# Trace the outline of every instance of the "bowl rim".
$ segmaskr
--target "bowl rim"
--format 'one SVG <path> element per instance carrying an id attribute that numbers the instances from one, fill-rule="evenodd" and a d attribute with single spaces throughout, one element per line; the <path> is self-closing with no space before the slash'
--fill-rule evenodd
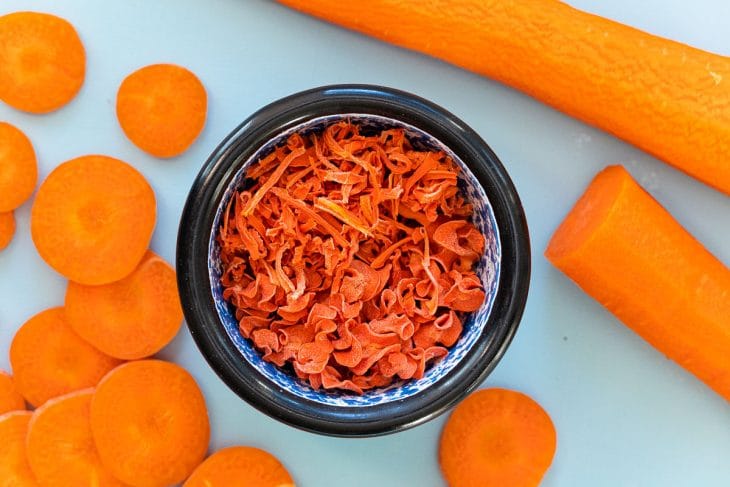
<path id="1" fill-rule="evenodd" d="M 373 85 L 329 85 L 300 92 L 275 101 L 255 112 L 226 137 L 206 161 L 192 185 L 181 216 L 178 234 L 176 260 L 179 292 L 188 328 L 201 353 L 214 371 L 235 393 L 265 414 L 297 428 L 326 435 L 351 437 L 372 436 L 396 432 L 429 421 L 453 406 L 479 386 L 500 360 L 517 330 L 526 302 L 530 279 L 530 242 L 525 215 L 514 185 L 496 155 L 474 131 L 454 115 L 430 101 L 404 91 Z M 219 318 L 212 295 L 208 271 L 208 246 L 211 226 L 221 197 L 243 163 L 262 145 L 288 128 L 317 117 L 355 112 L 389 117 L 417 127 L 441 141 L 462 159 L 484 189 L 494 212 L 501 251 L 501 270 L 492 308 L 482 333 L 458 365 L 433 385 L 403 400 L 371 405 L 341 407 L 307 400 L 281 388 L 262 375 L 243 358 L 228 336 Z"/>

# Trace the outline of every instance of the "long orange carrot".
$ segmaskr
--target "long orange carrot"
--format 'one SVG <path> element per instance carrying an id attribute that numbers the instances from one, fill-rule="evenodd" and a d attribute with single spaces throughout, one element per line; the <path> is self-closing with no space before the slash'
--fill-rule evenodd
<path id="1" fill-rule="evenodd" d="M 123 483 L 113 477 L 109 471 L 102 465 L 92 437 L 90 425 L 90 405 L 94 389 L 85 389 L 52 399 L 35 411 L 29 425 L 26 440 L 26 451 L 29 464 L 38 481 L 44 486 L 65 487 L 124 487 Z"/>
<path id="2" fill-rule="evenodd" d="M 207 451 L 210 433 L 208 416 L 204 398 L 194 379 L 183 369 L 177 365 L 159 360 L 142 360 L 127 363 L 114 369 L 99 383 L 91 403 L 91 431 L 102 462 L 116 478 L 136 487 L 164 487 L 184 481 L 201 462 Z"/>
<path id="3" fill-rule="evenodd" d="M 45 113 L 58 109 L 70 101 L 80 89 L 84 81 L 86 56 L 84 47 L 74 27 L 64 19 L 48 14 L 36 12 L 15 12 L 0 17 L 0 100 L 17 109 L 33 113 Z"/>
<path id="4" fill-rule="evenodd" d="M 472 394 L 456 407 L 444 427 L 440 441 L 439 458 L 442 471 L 450 487 L 470 487 L 474 486 L 497 487 L 537 487 L 552 462 L 557 444 L 556 433 L 552 420 L 539 404 L 525 394 L 510 390 L 494 388 L 480 390 Z"/>
<path id="5" fill-rule="evenodd" d="M 478 0 L 351 0 L 278 0 L 283 4 L 398 45 L 426 53 L 512 86 L 568 114 L 616 135 L 725 193 L 730 194 L 730 59 L 655 36 L 612 21 L 577 10 L 562 2 L 551 0 L 516 0 L 493 2 Z"/>
<path id="6" fill-rule="evenodd" d="M 635 182 L 626 170 L 619 166 L 610 166 L 598 174 L 552 237 L 544 255 L 585 291 L 605 306 L 623 322 L 660 351 L 694 374 L 726 399 L 730 398 L 730 271 L 674 220 L 670 214 Z"/>

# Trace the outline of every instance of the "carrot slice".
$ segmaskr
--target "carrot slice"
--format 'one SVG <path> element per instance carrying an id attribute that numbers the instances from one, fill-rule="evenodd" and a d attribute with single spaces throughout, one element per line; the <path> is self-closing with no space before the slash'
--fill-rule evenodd
<path id="1" fill-rule="evenodd" d="M 26 409 L 25 401 L 22 396 L 18 391 L 14 381 L 11 375 L 0 369 L 0 415 L 11 411 L 22 410 Z"/>
<path id="2" fill-rule="evenodd" d="M 0 251 L 4 249 L 9 245 L 12 240 L 15 233 L 16 226 L 14 214 L 11 210 L 10 212 L 0 212 Z"/>
<path id="3" fill-rule="evenodd" d="M 257 448 L 244 446 L 235 446 L 222 449 L 214 453 L 198 466 L 188 480 L 184 483 L 182 487 L 246 487 L 250 486 L 265 487 L 294 487 L 294 482 L 286 469 L 277 458 L 265 451 Z"/>
<path id="4" fill-rule="evenodd" d="M 28 427 L 26 443 L 28 461 L 37 480 L 43 485 L 58 487 L 94 486 L 99 487 L 124 487 L 123 483 L 118 480 L 102 465 L 92 438 L 90 423 L 90 405 L 94 389 L 86 389 L 49 400 L 35 411 Z"/>
<path id="5" fill-rule="evenodd" d="M 730 270 L 690 234 L 620 166 L 610 166 L 599 173 L 554 234 L 545 252 L 547 259 L 650 344 L 693 374 L 730 402 L 730 362 L 727 357 L 730 345 Z"/>
<path id="6" fill-rule="evenodd" d="M 127 137 L 141 149 L 156 157 L 169 158 L 183 153 L 196 139 L 204 127 L 207 114 L 207 95 L 204 87 L 195 74 L 183 67 L 171 64 L 156 64 L 144 67 L 134 72 L 124 79 L 118 91 L 116 109 L 119 123 Z"/>
<path id="7" fill-rule="evenodd" d="M 38 485 L 26 457 L 26 436 L 32 413 L 27 411 L 15 411 L 0 415 L 0 485 L 10 487 L 37 487 Z"/>
<path id="8" fill-rule="evenodd" d="M 0 122 L 0 212 L 7 212 L 15 209 L 20 206 L 31 196 L 37 181 L 37 160 L 32 144 L 23 132 L 9 123 Z"/>
<path id="9" fill-rule="evenodd" d="M 0 71 L 0 99 L 16 109 L 33 113 L 45 113 L 56 110 L 69 102 L 79 91 L 84 81 L 86 57 L 84 47 L 74 27 L 64 19 L 49 14 L 34 12 L 16 12 L 0 17 Z"/>
<path id="10" fill-rule="evenodd" d="M 77 390 L 95 386 L 104 375 L 121 362 L 102 353 L 78 337 L 66 322 L 62 308 L 56 307 L 41 312 L 30 319 L 16 332 L 10 347 L 10 359 L 17 388 L 23 397 L 34 406 L 39 407 L 49 399 Z"/>
<path id="11" fill-rule="evenodd" d="M 101 286 L 90 286 L 69 282 L 66 293 L 65 306 L 67 320 L 75 332 L 102 352 L 117 358 L 129 360 L 143 358 L 156 353 L 171 341 L 181 326 L 183 315 L 177 291 L 175 270 L 161 258 L 149 250 L 142 261 L 130 275 L 119 281 Z"/>
<path id="12" fill-rule="evenodd" d="M 99 285 L 119 280 L 130 274 L 141 260 L 147 250 L 155 223 L 156 215 L 154 192 L 143 176 L 134 168 L 122 161 L 107 156 L 91 155 L 67 161 L 56 168 L 40 186 L 31 212 L 31 233 L 39 253 L 48 264 L 70 280 L 89 285 Z"/>
<path id="13" fill-rule="evenodd" d="M 495 388 L 480 390 L 467 397 L 454 411 L 446 423 L 440 441 L 439 459 L 444 476 L 451 487 L 473 486 L 478 478 L 479 485 L 520 487 L 537 486 L 552 462 L 556 448 L 556 431 L 550 418 L 540 405 L 526 395 L 516 391 Z"/>
<path id="14" fill-rule="evenodd" d="M 172 363 L 156 360 L 144 360 L 124 364 L 107 375 L 98 386 L 91 403 L 91 425 L 92 433 L 102 461 L 118 479 L 137 487 L 161 487 L 183 482 L 203 459 L 207 450 L 210 433 L 208 416 L 204 398 L 194 379 L 182 368 Z"/>

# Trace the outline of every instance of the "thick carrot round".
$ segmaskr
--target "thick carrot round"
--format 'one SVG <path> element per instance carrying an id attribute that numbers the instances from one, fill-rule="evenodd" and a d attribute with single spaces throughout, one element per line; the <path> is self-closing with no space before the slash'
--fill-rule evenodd
<path id="1" fill-rule="evenodd" d="M 81 337 L 106 354 L 125 360 L 139 359 L 155 354 L 171 341 L 181 326 L 183 315 L 177 291 L 175 270 L 161 258 L 149 250 L 138 266 L 130 275 L 119 281 L 101 286 L 90 286 L 69 282 L 66 293 L 65 306 L 66 316 L 70 325 Z"/>
<path id="2" fill-rule="evenodd" d="M 4 249 L 9 245 L 12 240 L 15 233 L 16 225 L 13 211 L 8 212 L 0 212 L 0 252 Z"/>
<path id="3" fill-rule="evenodd" d="M 726 399 L 730 401 L 730 332 L 730 270 L 707 250 L 691 235 L 655 200 L 637 184 L 626 170 L 619 166 L 610 166 L 599 173 L 556 231 L 545 252 L 546 257 L 586 292 L 657 349 L 692 373 Z"/>
<path id="4" fill-rule="evenodd" d="M 204 127 L 207 114 L 207 95 L 204 87 L 195 74 L 183 67 L 171 64 L 156 64 L 144 67 L 134 72 L 124 79 L 118 91 L 116 108 L 118 120 L 126 136 L 138 147 L 156 157 L 169 158 L 183 153 L 196 139 Z"/>
<path id="5" fill-rule="evenodd" d="M 101 155 L 90 155 L 68 161 L 58 166 L 40 186 L 31 212 L 31 233 L 38 252 L 49 265 L 70 280 L 89 285 L 99 285 L 119 280 L 130 274 L 140 262 L 148 247 L 156 220 L 155 194 L 143 176 L 134 168 L 122 161 Z"/>
<path id="6" fill-rule="evenodd" d="M 32 413 L 25 411 L 15 411 L 0 415 L 0 487 L 37 487 L 38 485 L 26 457 L 26 436 Z"/>
<path id="7" fill-rule="evenodd" d="M 446 423 L 441 436 L 439 456 L 442 471 L 450 487 L 471 487 L 477 485 L 488 487 L 527 487 L 538 486 L 552 462 L 556 448 L 556 431 L 550 418 L 540 405 L 526 395 L 516 391 L 495 388 L 480 390 L 472 394 L 456 407 Z"/>
<path id="8" fill-rule="evenodd" d="M 425 53 L 502 82 L 587 123 L 605 130 L 656 156 L 692 176 L 730 195 L 730 58 L 703 51 L 577 10 L 563 2 L 552 0 L 516 0 L 497 2 L 478 0 L 443 0 L 426 2 L 417 0 L 278 0 L 283 4 L 398 45 Z"/>
<path id="9" fill-rule="evenodd" d="M 46 113 L 57 109 L 68 103 L 79 91 L 84 81 L 86 57 L 84 47 L 74 27 L 64 19 L 49 14 L 34 12 L 16 12 L 0 17 L 0 100 L 19 110 L 34 113 Z"/>
<path id="10" fill-rule="evenodd" d="M 37 160 L 32 144 L 24 133 L 14 126 L 4 122 L 0 122 L 0 212 L 7 212 L 15 209 L 20 206 L 31 196 L 37 181 Z"/>
<path id="11" fill-rule="evenodd" d="M 26 409 L 25 401 L 22 396 L 18 391 L 14 381 L 11 375 L 0 369 L 0 415 L 11 411 L 22 410 Z"/>
<path id="12" fill-rule="evenodd" d="M 207 411 L 203 396 L 195 381 L 184 369 L 172 363 L 156 360 L 144 360 L 125 363 L 107 375 L 99 384 L 92 400 L 91 409 L 91 427 L 93 436 L 102 461 L 119 480 L 136 487 L 162 487 L 183 482 L 203 459 L 207 450 L 210 432 Z"/>
<path id="13" fill-rule="evenodd" d="M 28 461 L 39 484 L 57 487 L 77 487 L 81 486 L 108 487 L 124 487 L 123 483 L 116 479 L 101 463 L 92 437 L 90 425 L 90 405 L 94 389 L 88 389 L 68 394 L 48 401 L 35 411 L 28 427 L 26 442 L 26 450 Z"/>
<path id="14" fill-rule="evenodd" d="M 200 464 L 182 487 L 294 487 L 294 482 L 286 469 L 277 458 L 265 451 L 257 448 L 244 446 L 234 446 L 217 451 Z"/>
<path id="15" fill-rule="evenodd" d="M 74 391 L 95 386 L 105 374 L 121 362 L 100 352 L 76 335 L 66 322 L 62 308 L 58 307 L 46 310 L 32 317 L 16 332 L 10 347 L 10 360 L 17 389 L 28 402 L 37 407 L 41 406 L 49 399 Z"/>

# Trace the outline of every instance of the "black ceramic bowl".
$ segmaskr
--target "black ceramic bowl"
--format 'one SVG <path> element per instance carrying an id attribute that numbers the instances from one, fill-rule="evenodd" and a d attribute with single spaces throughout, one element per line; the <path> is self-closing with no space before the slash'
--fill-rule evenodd
<path id="1" fill-rule="evenodd" d="M 394 89 L 363 85 L 339 85 L 313 89 L 276 101 L 252 115 L 222 142 L 202 168 L 191 190 L 180 223 L 177 248 L 177 264 L 180 295 L 190 332 L 209 364 L 234 392 L 263 412 L 293 426 L 318 433 L 341 436 L 369 436 L 395 432 L 425 422 L 453 406 L 478 386 L 502 357 L 516 330 L 527 299 L 530 269 L 530 252 L 527 225 L 518 195 L 502 164 L 482 139 L 454 115 L 424 99 Z M 401 382 L 360 395 L 345 392 L 314 390 L 291 374 L 261 359 L 260 355 L 240 333 L 231 308 L 221 297 L 219 250 L 215 239 L 224 206 L 243 182 L 246 168 L 286 139 L 293 132 L 308 133 L 345 118 L 370 129 L 402 127 L 415 147 L 445 151 L 462 167 L 458 186 L 475 207 L 472 223 L 486 236 L 487 248 L 476 270 L 488 295 L 482 308 L 464 319 L 464 333 L 445 358 L 428 368 L 422 379 Z"/>

